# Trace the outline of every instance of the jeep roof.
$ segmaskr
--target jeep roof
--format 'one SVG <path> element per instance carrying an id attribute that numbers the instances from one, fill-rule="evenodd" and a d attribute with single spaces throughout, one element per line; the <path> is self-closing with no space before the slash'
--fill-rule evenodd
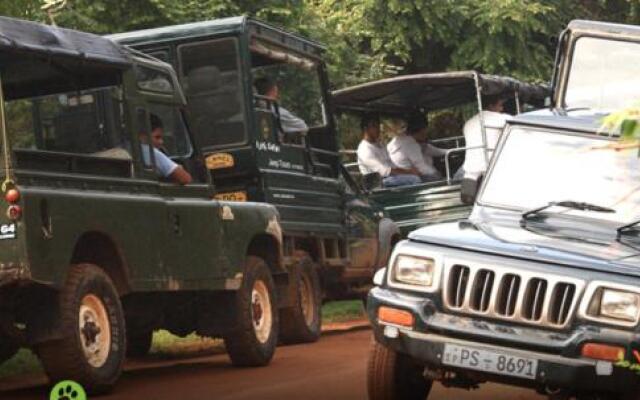
<path id="1" fill-rule="evenodd" d="M 251 36 L 257 36 L 274 44 L 292 49 L 306 56 L 320 59 L 326 48 L 319 43 L 294 33 L 289 32 L 263 22 L 244 16 L 232 17 L 156 28 L 110 35 L 106 37 L 125 45 L 145 46 L 147 44 L 158 44 L 164 42 L 186 41 L 196 38 L 202 38 L 218 36 L 222 34 L 240 34 L 247 31 Z"/>
<path id="2" fill-rule="evenodd" d="M 42 95 L 70 90 L 81 90 L 90 86 L 114 84 L 113 80 L 118 74 L 112 73 L 130 67 L 132 63 L 128 51 L 114 42 L 92 34 L 15 19 L 0 16 L 0 60 L 3 66 L 2 74 L 5 98 L 9 99 Z M 69 81 L 64 75 L 72 75 L 85 78 Z M 20 58 L 14 55 L 21 54 Z"/>
<path id="3" fill-rule="evenodd" d="M 533 101 L 543 101 L 548 94 L 548 87 L 541 85 L 536 85 L 525 83 L 509 77 L 483 74 L 473 71 L 457 71 L 452 72 L 405 75 L 379 80 L 350 87 L 333 92 L 334 103 L 338 109 L 349 111 L 376 111 L 385 115 L 404 114 L 417 106 L 421 107 L 428 111 L 433 111 L 475 101 L 477 96 L 477 83 L 483 94 L 497 94 L 507 92 L 517 92 L 520 99 L 526 102 Z"/>

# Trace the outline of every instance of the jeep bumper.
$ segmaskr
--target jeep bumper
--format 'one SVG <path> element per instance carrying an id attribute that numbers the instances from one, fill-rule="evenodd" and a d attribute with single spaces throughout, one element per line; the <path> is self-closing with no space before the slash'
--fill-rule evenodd
<path id="1" fill-rule="evenodd" d="M 630 369 L 617 367 L 611 362 L 581 357 L 579 353 L 583 343 L 590 342 L 616 344 L 629 350 L 631 343 L 638 343 L 637 334 L 606 329 L 579 329 L 567 334 L 545 331 L 536 327 L 529 328 L 500 323 L 478 320 L 461 316 L 439 313 L 435 302 L 418 295 L 392 292 L 383 288 L 374 288 L 369 294 L 367 308 L 377 342 L 396 351 L 410 356 L 434 371 L 454 371 L 475 382 L 492 381 L 533 388 L 540 391 L 562 389 L 571 393 L 584 392 L 608 392 L 613 393 L 630 390 L 640 382 L 640 376 Z M 472 350 L 478 350 L 528 359 L 537 360 L 536 377 L 526 378 L 501 373 L 488 372 L 479 368 L 471 369 L 444 362 L 445 345 L 452 345 Z M 416 320 L 412 328 L 390 325 L 377 320 L 377 310 L 381 305 L 411 312 Z"/>

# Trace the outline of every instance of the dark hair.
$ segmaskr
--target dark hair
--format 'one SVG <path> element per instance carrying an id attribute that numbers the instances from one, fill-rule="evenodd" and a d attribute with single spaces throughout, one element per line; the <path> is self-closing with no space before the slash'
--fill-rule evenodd
<path id="1" fill-rule="evenodd" d="M 163 123 L 162 121 L 157 115 L 153 114 L 149 114 L 150 120 L 151 132 L 152 132 L 158 128 L 163 129 Z"/>
<path id="2" fill-rule="evenodd" d="M 406 120 L 407 124 L 407 133 L 414 133 L 428 126 L 427 119 L 425 115 L 421 112 L 416 111 L 412 113 L 408 116 Z"/>
<path id="3" fill-rule="evenodd" d="M 367 113 L 362 115 L 360 123 L 361 130 L 363 130 L 363 131 L 368 127 L 374 124 L 378 124 L 379 126 L 380 121 L 379 117 L 377 114 L 373 113 Z"/>
<path id="4" fill-rule="evenodd" d="M 500 93 L 501 94 L 483 95 L 481 97 L 482 105 L 483 109 L 485 109 L 489 106 L 495 105 L 497 103 L 501 100 L 505 100 L 506 96 L 504 94 Z"/>
<path id="5" fill-rule="evenodd" d="M 265 76 L 257 79 L 254 81 L 254 85 L 259 95 L 266 95 L 270 90 L 276 86 L 276 82 L 272 79 L 268 77 Z"/>

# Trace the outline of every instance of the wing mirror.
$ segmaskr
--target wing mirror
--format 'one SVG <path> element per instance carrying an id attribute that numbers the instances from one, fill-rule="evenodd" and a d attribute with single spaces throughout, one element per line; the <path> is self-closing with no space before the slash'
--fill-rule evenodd
<path id="1" fill-rule="evenodd" d="M 483 175 L 478 176 L 480 177 L 474 178 L 463 178 L 461 184 L 461 190 L 460 195 L 462 203 L 466 205 L 473 205 L 477 197 L 478 191 L 483 179 Z"/>
<path id="2" fill-rule="evenodd" d="M 384 277 L 386 273 L 386 268 L 381 268 L 374 274 L 373 281 L 374 285 L 378 286 L 382 286 L 382 285 L 384 281 Z"/>

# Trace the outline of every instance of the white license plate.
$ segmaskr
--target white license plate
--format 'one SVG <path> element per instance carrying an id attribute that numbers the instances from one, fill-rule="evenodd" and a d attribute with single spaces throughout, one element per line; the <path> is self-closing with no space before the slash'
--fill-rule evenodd
<path id="1" fill-rule="evenodd" d="M 535 379 L 537 372 L 538 360 L 534 359 L 515 356 L 506 353 L 476 349 L 468 347 L 451 344 L 445 344 L 443 358 L 442 357 L 443 364 L 453 366 L 476 370 L 503 375 L 513 376 L 530 379 Z"/>

